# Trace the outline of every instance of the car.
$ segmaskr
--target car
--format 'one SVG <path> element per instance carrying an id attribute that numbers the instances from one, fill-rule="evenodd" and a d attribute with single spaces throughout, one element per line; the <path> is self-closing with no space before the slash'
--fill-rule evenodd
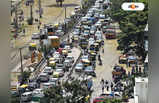
<path id="1" fill-rule="evenodd" d="M 104 14 L 100 14 L 99 17 L 101 19 L 105 19 L 105 15 Z"/>
<path id="2" fill-rule="evenodd" d="M 26 92 L 22 94 L 20 99 L 21 99 L 22 102 L 27 102 L 31 101 L 32 97 L 32 92 Z"/>
<path id="3" fill-rule="evenodd" d="M 93 101 L 93 103 L 97 103 L 104 102 L 105 98 L 106 97 L 96 97 Z"/>
<path id="4" fill-rule="evenodd" d="M 102 25 L 103 24 L 99 21 L 94 25 L 97 27 L 101 27 Z"/>
<path id="5" fill-rule="evenodd" d="M 49 83 L 53 84 L 51 85 L 56 85 L 59 80 L 59 78 L 51 77 L 49 81 Z"/>
<path id="6" fill-rule="evenodd" d="M 127 56 L 126 55 L 123 55 L 119 56 L 119 63 L 121 64 L 125 64 L 127 61 Z"/>
<path id="7" fill-rule="evenodd" d="M 42 83 L 41 88 L 43 89 L 47 89 L 53 86 L 52 85 L 49 81 L 45 83 Z"/>
<path id="8" fill-rule="evenodd" d="M 73 34 L 76 35 L 80 35 L 80 30 L 78 29 L 74 29 Z"/>
<path id="9" fill-rule="evenodd" d="M 31 39 L 32 37 L 32 40 L 40 39 L 40 34 L 38 33 L 33 33 Z"/>
<path id="10" fill-rule="evenodd" d="M 65 58 L 71 61 L 71 63 L 74 63 L 74 57 L 72 56 L 68 56 Z"/>
<path id="11" fill-rule="evenodd" d="M 94 67 L 92 66 L 88 66 L 84 68 L 84 70 L 85 74 L 89 75 L 93 75 L 94 77 L 95 72 L 94 71 Z"/>
<path id="12" fill-rule="evenodd" d="M 79 64 L 76 64 L 75 68 L 75 72 L 79 72 L 83 71 L 84 66 L 83 65 L 82 63 L 77 63 Z"/>
<path id="13" fill-rule="evenodd" d="M 59 77 L 63 77 L 64 76 L 64 72 L 63 69 L 56 69 L 55 72 L 58 73 L 59 73 Z"/>
<path id="14" fill-rule="evenodd" d="M 36 88 L 38 88 L 38 84 L 35 82 L 31 82 L 29 83 L 28 84 L 28 89 L 32 91 L 33 90 Z"/>
<path id="15" fill-rule="evenodd" d="M 95 42 L 94 38 L 90 38 L 89 41 L 89 46 L 95 43 Z"/>
<path id="16" fill-rule="evenodd" d="M 84 37 L 88 37 L 90 34 L 91 33 L 87 30 L 85 30 L 83 34 Z"/>
<path id="17" fill-rule="evenodd" d="M 62 63 L 64 64 L 66 68 L 65 67 L 66 71 L 69 71 L 69 67 L 70 69 L 72 65 L 72 61 L 69 59 L 64 59 L 66 60 Z"/>
<path id="18" fill-rule="evenodd" d="M 68 51 L 69 52 L 71 52 L 71 48 L 70 45 L 65 45 L 64 49 Z"/>
<path id="19" fill-rule="evenodd" d="M 81 62 L 86 61 L 84 60 L 89 60 L 89 56 L 87 55 L 83 55 L 81 58 Z"/>
<path id="20" fill-rule="evenodd" d="M 65 33 L 61 30 L 58 30 L 55 32 L 56 36 L 63 36 L 64 34 Z"/>
<path id="21" fill-rule="evenodd" d="M 57 63 L 55 69 L 60 69 L 64 70 L 65 69 L 65 65 L 60 63 Z"/>
<path id="22" fill-rule="evenodd" d="M 41 82 L 48 82 L 49 80 L 49 75 L 46 73 L 41 73 L 38 77 L 38 79 L 37 80 Z"/>
<path id="23" fill-rule="evenodd" d="M 46 74 L 50 75 L 54 72 L 53 71 L 52 67 L 45 67 L 43 71 L 43 73 L 48 73 Z"/>

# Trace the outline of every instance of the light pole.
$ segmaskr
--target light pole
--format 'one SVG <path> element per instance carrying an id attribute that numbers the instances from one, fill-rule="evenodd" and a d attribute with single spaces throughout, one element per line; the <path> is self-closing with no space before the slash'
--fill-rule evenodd
<path id="1" fill-rule="evenodd" d="M 67 13 L 66 15 L 67 11 L 66 13 L 66 6 L 65 8 L 65 32 L 64 32 L 66 35 L 66 21 Z"/>
<path id="2" fill-rule="evenodd" d="M 41 4 L 41 0 L 39 0 L 38 4 L 39 2 L 39 18 L 42 18 L 42 11 Z"/>
<path id="3" fill-rule="evenodd" d="M 18 33 L 18 23 L 17 10 L 17 4 L 15 4 L 15 22 L 14 20 L 15 24 L 15 34 L 17 37 Z"/>
<path id="4" fill-rule="evenodd" d="M 21 67 L 21 75 L 23 72 L 23 66 L 22 61 L 23 63 L 22 59 L 23 61 L 22 56 L 22 50 L 21 52 L 22 48 L 23 47 L 19 48 L 20 54 Z"/>

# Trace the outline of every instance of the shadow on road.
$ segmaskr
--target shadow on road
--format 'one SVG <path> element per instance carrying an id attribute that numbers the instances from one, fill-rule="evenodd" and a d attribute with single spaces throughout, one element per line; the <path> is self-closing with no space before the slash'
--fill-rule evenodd
<path id="1" fill-rule="evenodd" d="M 63 4 L 62 8 L 63 7 L 75 7 L 80 5 L 73 3 L 69 3 L 71 4 Z M 56 4 L 53 4 L 49 5 L 44 6 L 46 7 L 60 7 L 60 6 Z"/>

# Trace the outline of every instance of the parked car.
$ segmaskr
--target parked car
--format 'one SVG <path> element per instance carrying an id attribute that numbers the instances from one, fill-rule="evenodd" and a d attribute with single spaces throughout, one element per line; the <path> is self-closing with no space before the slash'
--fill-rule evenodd
<path id="1" fill-rule="evenodd" d="M 50 75 L 54 72 L 53 71 L 52 67 L 45 67 L 43 71 L 43 73 L 48 73 L 46 74 Z"/>
<path id="2" fill-rule="evenodd" d="M 79 72 L 83 71 L 84 65 L 81 63 L 77 63 L 79 64 L 76 64 L 75 68 L 75 72 Z"/>

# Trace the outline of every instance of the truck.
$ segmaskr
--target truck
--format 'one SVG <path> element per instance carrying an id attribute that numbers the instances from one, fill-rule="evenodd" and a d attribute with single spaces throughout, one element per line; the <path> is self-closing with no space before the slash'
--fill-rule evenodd
<path id="1" fill-rule="evenodd" d="M 48 38 L 50 42 L 51 47 L 56 48 L 58 48 L 60 45 L 60 40 L 58 36 L 48 36 Z"/>

